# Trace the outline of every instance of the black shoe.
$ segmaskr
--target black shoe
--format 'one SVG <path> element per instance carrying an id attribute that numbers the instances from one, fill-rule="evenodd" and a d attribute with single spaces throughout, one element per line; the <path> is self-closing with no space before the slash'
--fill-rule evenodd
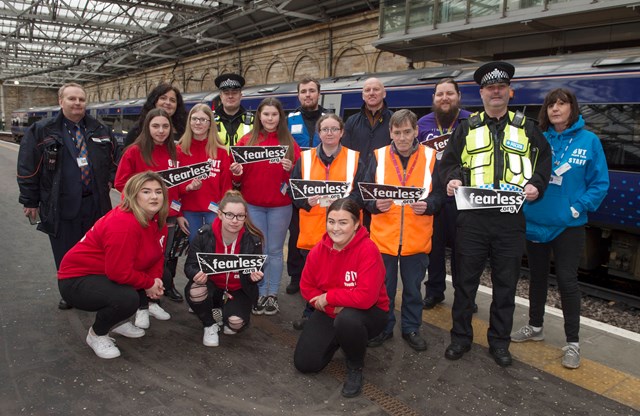
<path id="1" fill-rule="evenodd" d="M 294 294 L 299 292 L 300 290 L 299 284 L 299 280 L 294 280 L 292 279 L 290 283 L 286 286 L 286 290 L 285 288 L 287 294 Z"/>
<path id="2" fill-rule="evenodd" d="M 363 380 L 362 368 L 352 369 L 347 368 L 347 374 L 346 379 L 341 392 L 342 396 L 345 397 L 350 398 L 358 396 L 361 392 L 362 388 Z"/>
<path id="3" fill-rule="evenodd" d="M 445 358 L 449 360 L 457 360 L 461 358 L 466 352 L 470 351 L 471 347 L 470 345 L 463 345 L 455 343 L 451 343 L 445 351 Z"/>
<path id="4" fill-rule="evenodd" d="M 492 356 L 497 364 L 502 367 L 506 367 L 512 365 L 512 358 L 510 353 L 507 348 L 496 348 L 490 347 L 489 352 Z"/>
<path id="5" fill-rule="evenodd" d="M 168 297 L 171 300 L 175 302 L 182 302 L 183 300 L 183 296 L 174 288 L 176 287 L 172 287 L 164 292 L 164 295 Z"/>
<path id="6" fill-rule="evenodd" d="M 384 332 L 384 331 L 380 333 L 380 334 L 373 338 L 369 340 L 367 346 L 370 347 L 378 347 L 382 345 L 385 341 L 390 339 L 394 336 L 392 332 Z"/>
<path id="7" fill-rule="evenodd" d="M 474 303 L 473 311 L 474 315 L 476 313 L 478 313 L 478 305 Z"/>
<path id="8" fill-rule="evenodd" d="M 58 309 L 63 310 L 67 310 L 72 309 L 72 306 L 65 301 L 64 299 L 60 299 L 58 306 Z"/>
<path id="9" fill-rule="evenodd" d="M 309 318 L 310 317 L 305 316 L 302 316 L 302 318 L 293 322 L 293 328 L 297 330 L 302 330 L 304 327 Z"/>
<path id="10" fill-rule="evenodd" d="M 426 310 L 434 308 L 436 305 L 444 301 L 445 297 L 443 296 L 433 296 L 429 295 L 424 298 L 423 303 L 423 309 L 427 309 Z"/>
<path id="11" fill-rule="evenodd" d="M 422 338 L 418 332 L 413 332 L 409 333 L 403 333 L 402 336 L 408 343 L 410 347 L 417 351 L 423 351 L 427 350 L 427 345 L 426 341 Z"/>

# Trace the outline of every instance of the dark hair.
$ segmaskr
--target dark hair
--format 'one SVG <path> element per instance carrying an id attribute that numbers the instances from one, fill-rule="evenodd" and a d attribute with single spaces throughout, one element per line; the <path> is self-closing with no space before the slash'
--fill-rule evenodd
<path id="1" fill-rule="evenodd" d="M 177 101 L 176 111 L 171 118 L 172 123 L 175 129 L 176 134 L 179 138 L 183 134 L 186 122 L 186 108 L 180 90 L 176 87 L 168 83 L 160 83 L 150 92 L 145 103 L 142 108 L 138 124 L 141 130 L 146 116 L 148 112 L 155 108 L 160 97 L 170 91 L 174 91 L 176 95 Z"/>
<path id="2" fill-rule="evenodd" d="M 288 149 L 285 157 L 294 162 L 294 140 L 289 130 L 286 116 L 283 109 L 281 102 L 276 98 L 269 97 L 262 100 L 257 109 L 254 119 L 254 124 L 250 139 L 247 144 L 249 146 L 257 146 L 260 135 L 264 129 L 260 119 L 260 112 L 267 106 L 272 106 L 276 108 L 279 114 L 279 123 L 276 131 L 280 145 L 287 145 Z"/>
<path id="3" fill-rule="evenodd" d="M 360 213 L 361 213 L 359 205 L 353 200 L 348 198 L 340 198 L 342 199 L 335 200 L 329 207 L 327 211 L 327 219 L 329 214 L 333 211 L 338 211 L 343 210 L 349 212 L 353 218 L 354 222 L 359 223 L 360 219 Z"/>
<path id="4" fill-rule="evenodd" d="M 438 86 L 442 84 L 449 83 L 453 85 L 455 90 L 457 94 L 460 94 L 460 92 L 458 84 L 454 79 L 450 77 L 440 79 L 435 85 L 434 88 L 434 95 L 436 91 Z"/>
<path id="5" fill-rule="evenodd" d="M 174 131 L 171 119 L 163 108 L 154 108 L 148 112 L 145 118 L 142 130 L 140 134 L 136 139 L 133 144 L 139 146 L 144 162 L 149 166 L 155 166 L 152 156 L 155 144 L 154 143 L 150 131 L 150 124 L 152 119 L 156 117 L 165 117 L 169 122 L 170 128 L 169 137 L 166 139 L 165 144 L 174 166 L 176 166 L 177 154 L 176 147 L 172 133 Z"/>
<path id="6" fill-rule="evenodd" d="M 318 120 L 316 124 L 316 129 L 319 134 L 321 126 L 322 122 L 323 122 L 328 119 L 332 119 L 336 120 L 339 124 L 341 130 L 345 129 L 344 128 L 344 122 L 342 118 L 334 113 L 329 113 L 322 115 Z"/>
<path id="7" fill-rule="evenodd" d="M 219 210 L 224 210 L 228 203 L 239 203 L 243 205 L 245 209 L 247 215 L 244 224 L 247 230 L 252 234 L 260 238 L 260 239 L 264 244 L 264 236 L 262 232 L 253 224 L 250 218 L 249 213 L 248 205 L 246 201 L 240 192 L 236 190 L 229 190 L 225 192 L 225 193 L 219 204 Z"/>
<path id="8" fill-rule="evenodd" d="M 417 118 L 416 114 L 411 111 L 407 109 L 402 109 L 393 113 L 390 119 L 389 124 L 389 128 L 398 127 L 402 126 L 405 122 L 409 122 L 412 128 L 417 129 Z"/>
<path id="9" fill-rule="evenodd" d="M 548 108 L 559 100 L 570 104 L 571 110 L 568 122 L 568 127 L 574 124 L 578 119 L 580 114 L 577 99 L 574 93 L 567 89 L 561 88 L 557 88 L 548 93 L 545 98 L 539 113 L 538 120 L 542 131 L 546 131 L 550 127 L 551 123 L 548 116 Z"/>
<path id="10" fill-rule="evenodd" d="M 297 92 L 299 93 L 301 85 L 313 82 L 316 86 L 319 93 L 321 90 L 321 86 L 318 80 L 314 78 L 309 77 L 305 77 L 300 81 L 298 82 L 297 87 Z"/>

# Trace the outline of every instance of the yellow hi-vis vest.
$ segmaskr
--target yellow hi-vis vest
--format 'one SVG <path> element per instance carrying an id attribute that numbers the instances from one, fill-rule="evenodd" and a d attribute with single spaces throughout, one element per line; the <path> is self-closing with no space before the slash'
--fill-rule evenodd
<path id="1" fill-rule="evenodd" d="M 494 189 L 496 156 L 495 143 L 491 136 L 489 129 L 484 122 L 485 112 L 470 116 L 469 121 L 473 120 L 473 116 L 479 117 L 483 121 L 477 126 L 470 125 L 469 132 L 465 139 L 465 146 L 461 156 L 462 166 L 470 169 L 470 181 L 468 185 L 473 187 Z M 500 189 L 510 191 L 522 191 L 526 183 L 531 179 L 533 172 L 533 166 L 530 158 L 531 154 L 530 142 L 525 133 L 523 119 L 519 126 L 507 122 L 504 137 L 500 144 L 500 149 L 504 155 L 502 175 L 499 180 Z M 515 113 L 508 112 L 509 120 L 513 120 Z"/>
<path id="2" fill-rule="evenodd" d="M 235 146 L 241 137 L 251 132 L 253 128 L 253 118 L 250 114 L 249 117 L 246 113 L 241 116 L 241 122 L 237 130 L 238 131 L 233 132 L 233 135 L 226 131 L 226 127 L 217 114 L 214 120 L 218 129 L 218 135 L 220 139 L 224 144 L 228 152 L 229 146 Z"/>
<path id="3" fill-rule="evenodd" d="M 399 254 L 403 256 L 412 255 L 420 253 L 431 253 L 431 239 L 433 231 L 433 215 L 416 215 L 409 206 L 400 206 L 393 204 L 388 212 L 372 215 L 370 230 L 371 238 L 377 246 L 381 253 L 397 256 Z M 412 173 L 403 186 L 400 182 L 392 158 L 396 158 L 397 165 L 402 166 L 398 156 L 391 153 L 391 145 L 373 151 L 377 161 L 377 165 L 375 182 L 379 184 L 425 188 L 428 196 L 432 189 L 432 174 L 436 160 L 436 151 L 426 146 L 421 146 L 410 156 L 407 166 L 411 167 L 416 162 Z"/>
<path id="4" fill-rule="evenodd" d="M 303 180 L 318 180 L 345 181 L 351 183 L 349 190 L 341 197 L 347 197 L 354 185 L 353 184 L 359 157 L 359 153 L 343 146 L 330 165 L 328 170 L 317 154 L 317 148 L 312 149 L 301 152 L 301 175 Z M 300 209 L 299 214 L 300 218 L 299 221 L 300 231 L 297 243 L 297 247 L 301 249 L 310 250 L 320 241 L 326 230 L 326 218 L 327 208 L 317 205 L 312 207 L 310 211 Z"/>

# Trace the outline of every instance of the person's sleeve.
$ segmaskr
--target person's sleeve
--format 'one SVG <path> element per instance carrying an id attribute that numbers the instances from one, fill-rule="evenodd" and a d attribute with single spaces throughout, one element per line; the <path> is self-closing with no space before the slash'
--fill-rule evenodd
<path id="1" fill-rule="evenodd" d="M 377 167 L 377 159 L 374 153 L 367 164 L 365 169 L 363 178 L 362 182 L 367 183 L 374 183 Z M 381 212 L 376 206 L 376 200 L 363 200 L 364 208 L 372 214 L 377 214 Z"/>
<path id="2" fill-rule="evenodd" d="M 542 197 L 548 185 L 551 173 L 551 160 L 552 158 L 551 149 L 546 139 L 536 124 L 531 121 L 528 121 L 525 126 L 525 132 L 531 143 L 531 148 L 537 148 L 537 155 L 536 160 L 532 161 L 535 165 L 532 177 L 528 182 L 537 188 L 539 192 L 538 200 Z"/>
<path id="3" fill-rule="evenodd" d="M 17 162 L 17 180 L 20 192 L 19 197 L 19 201 L 25 208 L 38 208 L 40 200 L 40 180 L 41 170 L 46 168 L 44 165 L 42 149 L 37 146 L 36 139 L 36 125 L 34 124 L 28 130 L 23 137 L 20 144 Z M 58 154 L 59 159 L 57 163 L 61 163 L 62 155 Z M 61 147 L 58 151 L 60 153 L 66 149 Z"/>
<path id="4" fill-rule="evenodd" d="M 358 157 L 358 163 L 352 186 L 351 192 L 349 193 L 348 198 L 351 199 L 358 204 L 361 209 L 365 208 L 364 207 L 364 201 L 361 193 L 359 187 L 359 182 L 365 182 L 366 170 L 367 166 L 364 162 L 362 157 Z"/>
<path id="5" fill-rule="evenodd" d="M 115 175 L 114 188 L 122 193 L 127 181 L 135 174 L 134 149 L 133 147 L 129 147 L 122 156 L 118 165 L 117 170 Z"/>
<path id="6" fill-rule="evenodd" d="M 185 275 L 189 281 L 192 281 L 194 276 L 200 271 L 199 263 L 197 257 L 197 253 L 204 253 L 212 251 L 212 247 L 205 247 L 206 243 L 205 235 L 198 232 L 195 236 L 190 244 L 187 257 L 185 261 L 184 270 Z"/>
<path id="7" fill-rule="evenodd" d="M 587 211 L 592 212 L 596 211 L 606 196 L 609 188 L 609 174 L 605 154 L 599 139 L 595 134 L 589 132 L 592 137 L 591 145 L 592 159 L 587 166 L 585 174 L 586 192 L 584 192 L 572 206 L 580 213 Z"/>
<path id="8" fill-rule="evenodd" d="M 155 277 L 161 277 L 163 274 L 155 275 L 151 274 L 153 268 L 146 272 L 134 270 L 135 257 L 138 255 L 138 250 L 142 245 L 142 231 L 134 228 L 133 224 L 113 224 L 112 228 L 105 231 L 103 236 L 103 240 L 105 255 L 105 273 L 109 279 L 120 284 L 132 286 L 137 289 L 147 289 L 153 286 Z"/>
<path id="9" fill-rule="evenodd" d="M 305 262 L 305 265 L 301 276 L 300 285 L 300 292 L 303 298 L 307 301 L 323 293 L 317 286 L 318 280 L 318 273 L 322 272 L 325 269 L 317 262 L 317 250 L 312 249 L 309 253 Z"/>
<path id="10" fill-rule="evenodd" d="M 444 201 L 444 196 L 443 192 L 444 188 L 442 185 L 439 173 L 439 169 L 440 161 L 436 160 L 432 174 L 432 188 L 429 194 L 426 199 L 427 205 L 424 215 L 433 215 L 437 214 L 440 210 Z"/>
<path id="11" fill-rule="evenodd" d="M 464 183 L 461 168 L 461 154 L 464 147 L 464 142 L 469 130 L 468 122 L 463 120 L 453 132 L 443 153 L 439 168 L 440 181 L 444 187 L 452 180 L 456 179 L 462 181 L 464 185 L 469 185 Z"/>
<path id="12" fill-rule="evenodd" d="M 219 183 L 220 188 L 219 189 L 221 197 L 222 198 L 227 190 L 232 189 L 232 174 L 230 170 L 231 157 L 227 154 L 222 157 L 221 164 L 221 170 L 220 168 L 221 175 Z"/>

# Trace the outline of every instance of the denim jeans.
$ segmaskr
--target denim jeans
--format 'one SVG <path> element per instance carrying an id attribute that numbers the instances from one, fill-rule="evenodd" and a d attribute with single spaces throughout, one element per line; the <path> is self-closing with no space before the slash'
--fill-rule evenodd
<path id="1" fill-rule="evenodd" d="M 196 212 L 192 211 L 184 211 L 183 214 L 184 218 L 188 221 L 189 225 L 189 231 L 190 233 L 188 237 L 190 244 L 197 233 L 197 231 L 205 224 L 209 224 L 213 222 L 217 214 L 211 211 Z"/>
<path id="2" fill-rule="evenodd" d="M 292 212 L 292 206 L 288 205 L 280 207 L 264 207 L 248 204 L 250 218 L 256 227 L 264 234 L 265 240 L 265 253 L 268 257 L 263 269 L 264 277 L 258 284 L 259 292 L 259 296 L 277 296 L 283 270 L 283 247 L 289 225 Z"/>

